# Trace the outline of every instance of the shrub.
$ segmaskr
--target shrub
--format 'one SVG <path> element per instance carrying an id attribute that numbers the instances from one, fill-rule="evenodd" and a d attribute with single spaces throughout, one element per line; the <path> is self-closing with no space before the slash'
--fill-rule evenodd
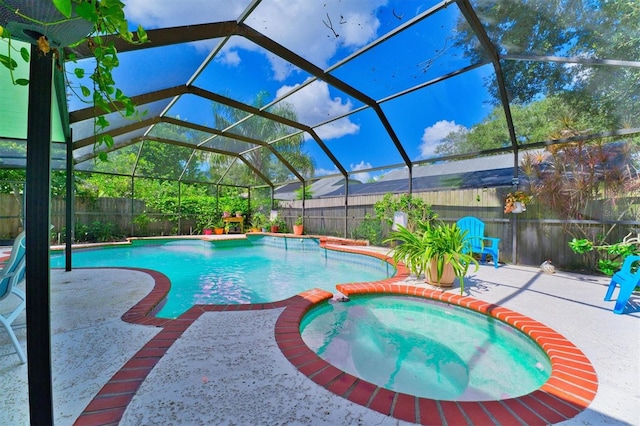
<path id="1" fill-rule="evenodd" d="M 407 224 L 407 228 L 411 231 L 415 230 L 417 222 L 432 221 L 437 218 L 437 214 L 432 210 L 431 205 L 427 204 L 421 199 L 408 194 L 401 194 L 398 198 L 390 193 L 386 193 L 381 201 L 377 201 L 374 205 L 374 209 L 376 213 L 376 217 L 391 226 L 393 223 L 395 213 L 399 211 L 406 213 L 408 219 Z"/>
<path id="2" fill-rule="evenodd" d="M 622 241 L 612 244 L 605 243 L 598 245 L 586 239 L 578 239 L 574 238 L 569 243 L 570 248 L 576 253 L 581 254 L 585 254 L 594 251 L 598 252 L 602 257 L 599 258 L 597 268 L 600 272 L 610 276 L 620 269 L 626 257 L 630 255 L 636 255 L 640 254 L 640 234 L 634 236 L 630 232 Z"/>
<path id="3" fill-rule="evenodd" d="M 382 245 L 382 229 L 380 220 L 374 218 L 367 212 L 364 219 L 352 232 L 351 238 L 361 240 L 368 240 L 371 245 Z"/>
<path id="4" fill-rule="evenodd" d="M 118 230 L 112 222 L 104 223 L 98 221 L 94 221 L 88 225 L 77 223 L 75 226 L 75 243 L 89 243 L 102 242 L 119 241 L 123 239 L 125 235 L 124 233 Z M 66 229 L 63 227 L 61 234 L 63 239 L 66 235 Z"/>

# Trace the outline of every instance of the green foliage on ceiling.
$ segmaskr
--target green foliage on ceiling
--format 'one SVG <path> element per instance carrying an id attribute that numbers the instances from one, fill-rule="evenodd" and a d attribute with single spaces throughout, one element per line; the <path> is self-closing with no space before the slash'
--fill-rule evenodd
<path id="1" fill-rule="evenodd" d="M 27 22 L 39 31 L 30 31 L 34 33 L 47 34 L 47 28 L 53 28 L 69 23 L 86 25 L 89 34 L 79 40 L 68 40 L 67 43 L 75 45 L 86 43 L 93 56 L 95 67 L 86 80 L 77 87 L 68 87 L 69 91 L 82 99 L 89 99 L 97 110 L 107 114 L 115 111 L 126 117 L 138 118 L 144 115 L 145 111 L 138 111 L 134 102 L 117 87 L 113 75 L 113 70 L 119 66 L 118 54 L 114 41 L 105 35 L 113 35 L 132 44 L 140 44 L 148 42 L 146 32 L 140 25 L 135 32 L 129 31 L 129 25 L 124 12 L 124 3 L 118 0 L 54 0 L 35 3 L 26 3 L 20 8 L 16 8 L 0 0 L 0 7 L 13 14 L 7 26 L 13 22 Z M 0 26 L 0 39 L 7 47 L 7 54 L 0 54 L 0 65 L 9 71 L 12 85 L 25 86 L 29 84 L 28 78 L 13 75 L 20 69 L 18 63 L 14 58 L 19 57 L 22 62 L 27 63 L 31 60 L 27 45 L 19 43 L 7 29 Z M 50 40 L 42 34 L 37 40 L 38 53 L 42 55 L 50 55 L 60 69 L 64 68 L 64 61 L 77 62 L 75 53 L 69 53 L 65 56 L 64 46 L 50 45 Z M 96 135 L 96 146 L 103 144 L 109 149 L 114 145 L 114 138 L 108 133 L 101 132 L 110 126 L 108 120 L 102 115 L 94 118 L 94 128 Z M 85 76 L 85 69 L 79 66 L 72 71 L 81 82 Z M 107 158 L 104 150 L 97 154 L 103 159 Z M 36 45 L 35 36 L 32 42 Z"/>

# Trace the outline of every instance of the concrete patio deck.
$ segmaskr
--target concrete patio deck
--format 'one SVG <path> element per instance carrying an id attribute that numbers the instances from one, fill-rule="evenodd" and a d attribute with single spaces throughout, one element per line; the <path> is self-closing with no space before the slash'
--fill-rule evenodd
<path id="1" fill-rule="evenodd" d="M 179 335 L 145 378 L 132 399 L 128 401 L 120 425 L 159 424 L 234 424 L 247 425 L 270 424 L 328 425 L 374 424 L 389 425 L 409 424 L 352 402 L 328 391 L 297 370 L 281 352 L 274 335 L 276 321 L 285 308 L 276 307 L 266 310 L 204 312 Z M 624 315 L 612 314 L 613 302 L 603 302 L 607 278 L 557 272 L 553 275 L 545 275 L 537 268 L 506 265 L 497 269 L 484 264 L 466 279 L 466 295 L 500 305 L 535 319 L 561 334 L 582 350 L 591 362 L 598 376 L 598 390 L 591 406 L 562 425 L 640 425 L 640 298 L 635 294 Z M 54 412 L 57 425 L 91 424 L 88 418 L 77 420 L 105 384 L 150 341 L 163 330 L 157 326 L 129 324 L 120 317 L 155 288 L 153 275 L 138 271 L 111 269 L 89 270 L 78 269 L 71 272 L 52 270 L 51 298 Z M 21 365 L 16 355 L 1 356 L 13 351 L 5 332 L 0 332 L 0 425 L 29 425 L 26 365 Z M 16 334 L 25 347 L 25 329 L 19 329 Z M 408 283 L 426 287 L 422 282 L 409 278 Z M 0 312 L 5 312 L 7 300 L 0 302 Z"/>

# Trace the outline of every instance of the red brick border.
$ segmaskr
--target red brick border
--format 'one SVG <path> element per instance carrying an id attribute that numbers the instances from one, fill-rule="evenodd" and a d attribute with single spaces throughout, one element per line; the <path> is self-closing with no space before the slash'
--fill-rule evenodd
<path id="1" fill-rule="evenodd" d="M 591 364 L 583 353 L 564 337 L 540 323 L 508 309 L 471 298 L 401 283 L 409 274 L 404 266 L 398 265 L 397 274 L 392 278 L 372 283 L 347 284 L 337 286 L 338 290 L 346 295 L 382 293 L 399 294 L 424 297 L 462 306 L 493 316 L 523 331 L 533 339 L 547 352 L 552 364 L 551 378 L 540 389 L 528 395 L 500 401 L 467 402 L 439 401 L 390 391 L 353 376 L 334 367 L 322 359 L 303 342 L 299 330 L 300 323 L 306 312 L 315 305 L 332 297 L 331 293 L 316 288 L 285 300 L 272 303 L 233 305 L 196 305 L 176 319 L 155 318 L 153 314 L 169 292 L 170 282 L 166 276 L 156 271 L 138 268 L 117 268 L 136 270 L 152 275 L 156 283 L 153 290 L 122 316 L 122 320 L 130 323 L 162 327 L 161 331 L 138 351 L 102 388 L 76 420 L 74 425 L 115 425 L 121 420 L 126 408 L 149 373 L 172 345 L 203 312 L 253 310 L 286 308 L 277 320 L 274 331 L 277 344 L 287 359 L 302 373 L 321 386 L 349 400 L 395 418 L 421 424 L 515 424 L 524 423 L 530 425 L 556 423 L 573 417 L 588 407 L 595 396 L 598 386 L 597 377 Z M 331 246 L 332 250 L 363 254 L 390 261 L 387 256 L 345 246 Z"/>
<path id="2" fill-rule="evenodd" d="M 146 296 L 124 314 L 120 319 L 128 323 L 161 327 L 161 331 L 142 347 L 119 371 L 114 374 L 87 406 L 73 424 L 78 426 L 115 425 L 121 420 L 128 405 L 147 376 L 177 339 L 184 333 L 203 312 L 216 311 L 230 311 L 272 309 L 286 306 L 300 296 L 273 303 L 234 305 L 195 305 L 175 319 L 166 319 L 153 316 L 156 311 L 169 292 L 171 284 L 167 276 L 157 271 L 140 268 L 116 268 L 144 272 L 150 275 L 155 281 L 154 289 Z"/>
<path id="3" fill-rule="evenodd" d="M 338 285 L 338 291 L 348 296 L 363 294 L 400 294 L 427 298 L 465 307 L 501 320 L 520 330 L 534 340 L 549 356 L 552 367 L 551 376 L 541 388 L 527 395 L 504 400 L 476 402 L 464 401 L 441 401 L 390 391 L 342 371 L 323 360 L 302 341 L 299 325 L 306 312 L 316 304 L 331 297 L 328 292 L 322 297 L 297 299 L 295 304 L 287 307 L 276 322 L 276 340 L 283 353 L 297 369 L 319 385 L 349 400 L 395 418 L 420 424 L 441 425 L 512 424 L 547 425 L 570 419 L 586 409 L 595 397 L 598 387 L 597 375 L 588 358 L 576 347 L 559 333 L 532 319 L 503 307 L 475 299 L 441 291 L 396 282 L 392 279 L 381 282 Z"/>

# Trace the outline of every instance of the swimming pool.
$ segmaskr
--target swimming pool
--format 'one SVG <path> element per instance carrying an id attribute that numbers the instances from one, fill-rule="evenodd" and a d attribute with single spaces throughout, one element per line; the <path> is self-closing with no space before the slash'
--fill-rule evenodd
<path id="1" fill-rule="evenodd" d="M 169 239 L 135 240 L 129 245 L 74 250 L 72 254 L 73 267 L 141 267 L 159 271 L 168 276 L 171 282 L 171 289 L 164 305 L 156 315 L 165 318 L 176 318 L 195 304 L 230 304 L 267 303 L 285 299 L 312 288 L 320 288 L 334 293 L 336 284 L 352 282 L 377 281 L 395 275 L 395 267 L 380 259 L 352 253 L 343 253 L 321 248 L 317 239 L 269 237 L 265 236 L 238 240 L 226 240 L 208 241 L 193 239 Z M 64 253 L 52 254 L 51 263 L 52 268 L 64 268 Z"/>
<path id="2" fill-rule="evenodd" d="M 303 341 L 322 358 L 339 369 L 390 390 L 431 399 L 455 401 L 473 401 L 502 400 L 527 394 L 539 388 L 548 380 L 552 369 L 549 359 L 542 349 L 522 333 L 498 320 L 464 308 L 420 298 L 386 295 L 382 296 L 358 296 L 345 303 L 323 303 L 312 309 L 303 319 L 300 328 Z"/>

